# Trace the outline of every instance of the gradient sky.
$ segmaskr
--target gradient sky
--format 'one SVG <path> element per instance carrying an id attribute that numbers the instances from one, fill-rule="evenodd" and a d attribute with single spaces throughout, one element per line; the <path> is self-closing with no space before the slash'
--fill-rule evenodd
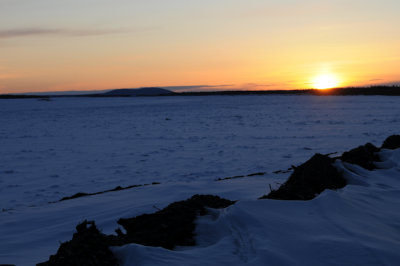
<path id="1" fill-rule="evenodd" d="M 396 82 L 400 80 L 400 0 L 302 0 L 204 0 L 200 1 L 174 0 L 0 0 L 0 93 L 13 93 L 39 91 L 78 90 L 92 90 L 149 86 L 181 86 L 208 85 L 207 89 L 299 89 L 312 87 L 312 80 L 320 74 L 332 74 L 336 76 L 340 86 L 363 85 Z"/>

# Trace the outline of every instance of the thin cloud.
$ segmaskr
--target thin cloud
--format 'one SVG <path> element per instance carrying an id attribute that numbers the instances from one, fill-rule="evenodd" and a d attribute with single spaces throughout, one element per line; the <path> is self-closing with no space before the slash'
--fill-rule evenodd
<path id="1" fill-rule="evenodd" d="M 91 36 L 99 35 L 112 34 L 124 32 L 120 30 L 95 30 L 89 29 L 85 30 L 65 29 L 38 28 L 21 28 L 23 29 L 18 29 L 0 30 L 0 39 L 5 39 L 25 37 L 36 36 L 52 36 L 52 35 L 72 37 Z"/>
<path id="2" fill-rule="evenodd" d="M 224 84 L 220 85 L 197 85 L 179 86 L 169 86 L 163 87 L 163 88 L 175 91 L 192 91 L 201 90 L 199 91 L 205 90 L 220 89 L 233 86 L 233 84 Z"/>
<path id="3" fill-rule="evenodd" d="M 278 88 L 284 86 L 284 84 L 282 83 L 268 83 L 270 84 L 262 83 L 247 83 L 243 84 L 230 84 L 208 85 L 199 85 L 177 86 L 169 86 L 163 87 L 163 88 L 175 91 L 175 92 L 186 91 L 208 91 L 231 90 L 260 90 L 265 89 Z"/>
<path id="4" fill-rule="evenodd" d="M 278 84 L 273 83 L 267 84 L 251 83 L 246 83 L 245 86 L 252 87 L 268 87 L 275 86 Z"/>
<path id="5" fill-rule="evenodd" d="M 8 79 L 15 78 L 18 76 L 14 74 L 0 74 L 0 80 L 3 79 Z"/>
<path id="6" fill-rule="evenodd" d="M 374 85 L 378 85 L 379 87 L 379 85 L 388 86 L 398 86 L 400 85 L 400 81 L 389 81 L 387 82 L 383 82 L 374 84 Z"/>
<path id="7" fill-rule="evenodd" d="M 270 90 L 281 89 L 288 86 L 288 83 L 280 82 L 279 83 L 275 82 L 273 83 L 248 83 L 241 85 L 236 88 L 238 90 Z"/>

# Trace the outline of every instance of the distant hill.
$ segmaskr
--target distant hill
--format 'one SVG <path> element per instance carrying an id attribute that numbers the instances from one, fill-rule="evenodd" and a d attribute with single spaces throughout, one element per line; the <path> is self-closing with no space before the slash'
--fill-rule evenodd
<path id="1" fill-rule="evenodd" d="M 131 89 L 116 89 L 105 93 L 102 95 L 109 96 L 153 96 L 164 95 L 173 94 L 174 92 L 164 89 L 156 87 L 145 87 L 147 88 Z"/>
<path id="2" fill-rule="evenodd" d="M 375 95 L 396 96 L 400 96 L 400 85 L 394 85 L 392 86 L 381 86 L 359 87 L 336 88 L 321 90 L 314 89 L 294 90 L 276 90 L 254 91 L 246 91 L 242 90 L 232 91 L 209 91 L 187 92 L 181 92 L 177 93 L 169 90 L 156 87 L 148 87 L 136 89 L 116 89 L 104 93 L 84 94 L 68 95 L 70 94 L 50 95 L 43 95 L 42 93 L 38 93 L 38 95 L 16 94 L 0 94 L 0 99 L 40 98 L 71 97 L 119 97 L 142 96 L 164 96 L 168 95 L 177 96 L 201 96 L 224 95 L 313 95 L 326 96 L 341 95 L 345 96 L 350 95 Z"/>

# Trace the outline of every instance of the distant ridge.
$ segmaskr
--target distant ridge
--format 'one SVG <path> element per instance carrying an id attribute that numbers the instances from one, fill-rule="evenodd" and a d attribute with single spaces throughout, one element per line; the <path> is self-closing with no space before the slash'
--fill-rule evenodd
<path id="1" fill-rule="evenodd" d="M 166 89 L 155 87 L 147 87 L 135 89 L 116 89 L 103 93 L 69 95 L 45 95 L 41 93 L 38 95 L 31 94 L 27 95 L 21 94 L 0 94 L 0 99 L 40 98 L 72 97 L 124 97 L 147 96 L 202 96 L 225 95 L 307 95 L 330 96 L 346 96 L 367 95 L 396 96 L 400 96 L 400 85 L 395 85 L 389 86 L 385 85 L 383 86 L 357 87 L 338 88 L 326 89 L 322 90 L 314 89 L 290 90 L 263 90 L 251 91 L 241 90 L 221 91 L 174 92 Z"/>
<path id="2" fill-rule="evenodd" d="M 317 95 L 334 95 L 343 96 L 370 95 L 393 96 L 400 96 L 400 86 L 398 85 L 394 85 L 390 86 L 386 85 L 376 85 L 378 86 L 362 87 L 353 87 L 341 88 L 337 88 L 322 90 L 312 90 L 312 94 Z"/>
<path id="3" fill-rule="evenodd" d="M 155 96 L 173 94 L 174 92 L 164 89 L 156 87 L 144 87 L 146 88 L 132 89 L 116 89 L 105 93 L 102 95 L 109 96 Z"/>

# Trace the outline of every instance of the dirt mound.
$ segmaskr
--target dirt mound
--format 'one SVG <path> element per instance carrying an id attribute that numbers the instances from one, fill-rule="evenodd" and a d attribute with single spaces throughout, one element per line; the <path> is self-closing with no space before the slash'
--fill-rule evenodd
<path id="1" fill-rule="evenodd" d="M 152 214 L 145 214 L 129 219 L 121 219 L 117 222 L 122 225 L 128 233 L 124 235 L 121 231 L 117 229 L 118 236 L 102 234 L 96 227 L 94 222 L 89 222 L 85 221 L 76 227 L 77 232 L 73 236 L 72 240 L 62 243 L 55 255 L 50 256 L 49 261 L 37 264 L 39 266 L 48 266 L 53 265 L 57 266 L 82 265 L 97 265 L 101 266 L 118 265 L 117 261 L 113 254 L 109 249 L 110 246 L 119 246 L 131 243 L 136 243 L 151 246 L 163 247 L 169 249 L 173 249 L 176 245 L 186 246 L 195 245 L 194 234 L 195 226 L 194 222 L 198 215 L 205 215 L 207 212 L 206 208 L 226 208 L 236 202 L 210 195 L 194 195 L 189 199 L 182 201 L 172 203 L 165 208 Z"/>
<path id="2" fill-rule="evenodd" d="M 37 264 L 39 266 L 48 266 L 52 265 L 59 266 L 82 265 L 92 265 L 105 266 L 118 265 L 117 259 L 115 258 L 113 253 L 109 249 L 105 240 L 105 236 L 97 229 L 94 222 L 89 222 L 85 221 L 76 227 L 77 232 L 73 236 L 72 240 L 62 243 L 55 255 L 50 256 L 49 261 Z"/>
<path id="3" fill-rule="evenodd" d="M 124 241 L 138 243 L 143 245 L 165 247 L 163 248 L 172 249 L 177 245 L 184 246 L 190 246 L 195 245 L 194 234 L 195 226 L 194 222 L 197 216 L 206 214 L 206 208 L 225 208 L 233 204 L 234 201 L 223 199 L 217 196 L 205 195 L 195 195 L 187 200 L 172 203 L 165 208 L 152 214 L 145 214 L 129 219 L 121 219 L 117 222 L 127 231 L 126 235 L 121 235 Z"/>
<path id="4" fill-rule="evenodd" d="M 379 152 L 379 148 L 375 147 L 372 143 L 368 143 L 364 145 L 363 145 L 344 153 L 343 154 L 340 158 L 343 161 L 349 163 L 358 165 L 366 169 L 371 170 L 375 169 L 374 161 L 379 161 L 379 156 L 375 153 Z"/>
<path id="5" fill-rule="evenodd" d="M 324 190 L 327 189 L 336 189 L 344 187 L 347 184 L 345 180 L 332 164 L 335 159 L 339 159 L 345 162 L 358 165 L 366 169 L 371 170 L 376 168 L 373 162 L 380 161 L 380 157 L 376 154 L 381 150 L 370 143 L 363 145 L 344 153 L 339 157 L 331 158 L 326 155 L 316 154 L 309 160 L 298 167 L 294 167 L 294 171 L 287 181 L 276 190 L 271 190 L 269 194 L 261 197 L 260 199 L 302 200 L 308 200 L 313 198 Z M 382 146 L 383 149 L 395 149 L 400 148 L 400 135 L 392 135 L 385 140 Z"/>
<path id="6" fill-rule="evenodd" d="M 384 149 L 395 149 L 400 148 L 400 135 L 391 135 L 393 136 L 389 136 L 384 142 L 381 148 Z"/>
<path id="7" fill-rule="evenodd" d="M 308 200 L 312 199 L 317 195 L 326 189 L 338 189 L 343 187 L 346 185 L 346 181 L 332 164 L 334 160 L 326 155 L 316 154 L 313 157 L 303 164 L 294 168 L 294 171 L 287 181 L 276 190 L 272 190 L 268 195 L 264 195 L 259 199 L 298 200 Z"/>

